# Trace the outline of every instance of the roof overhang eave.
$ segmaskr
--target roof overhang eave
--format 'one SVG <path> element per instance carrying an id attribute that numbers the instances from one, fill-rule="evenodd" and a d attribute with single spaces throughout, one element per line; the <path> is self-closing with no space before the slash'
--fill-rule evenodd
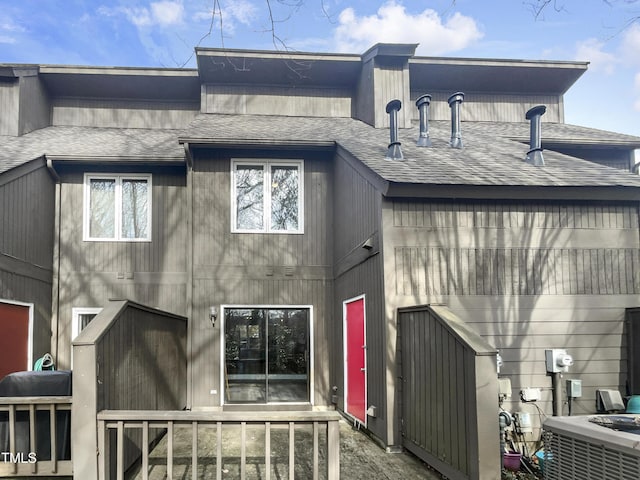
<path id="1" fill-rule="evenodd" d="M 334 149 L 336 145 L 336 141 L 330 140 L 288 139 L 290 140 L 274 139 L 257 139 L 235 138 L 214 139 L 210 138 L 184 137 L 179 137 L 178 142 L 182 144 L 188 144 L 189 146 L 206 147 L 237 148 L 267 147 L 280 148 L 307 148 Z"/>
<path id="2" fill-rule="evenodd" d="M 603 186 L 591 185 L 573 186 L 485 185 L 426 184 L 406 183 L 390 181 L 388 190 L 383 194 L 387 197 L 404 198 L 412 197 L 421 198 L 494 200 L 498 197 L 507 200 L 540 200 L 583 201 L 588 200 L 611 201 L 640 201 L 640 187 L 619 185 Z"/>
<path id="3" fill-rule="evenodd" d="M 542 147 L 550 149 L 554 147 L 590 148 L 605 149 L 612 148 L 633 150 L 634 149 L 640 149 L 640 140 L 615 140 L 605 139 L 607 140 L 593 139 L 551 138 L 547 137 L 542 139 Z M 507 136 L 506 139 L 520 143 L 528 144 L 531 139 L 527 136 Z"/>
<path id="4" fill-rule="evenodd" d="M 47 160 L 57 164 L 61 164 L 65 163 L 72 164 L 105 164 L 154 165 L 162 165 L 166 166 L 175 165 L 184 165 L 186 161 L 185 156 L 169 156 L 161 157 L 154 155 L 106 156 L 76 155 L 46 155 Z"/>

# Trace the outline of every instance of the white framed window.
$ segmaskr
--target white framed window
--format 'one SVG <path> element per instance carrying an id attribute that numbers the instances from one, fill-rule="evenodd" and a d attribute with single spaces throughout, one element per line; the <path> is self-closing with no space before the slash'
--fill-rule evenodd
<path id="1" fill-rule="evenodd" d="M 89 241 L 151 241 L 151 202 L 152 182 L 151 175 L 125 174 L 85 174 L 84 181 L 84 229 L 83 239 Z"/>
<path id="2" fill-rule="evenodd" d="M 101 312 L 102 308 L 96 307 L 73 307 L 72 310 L 72 329 L 71 340 L 73 341 L 82 330 Z"/>
<path id="3" fill-rule="evenodd" d="M 72 318 L 71 341 L 72 343 L 75 339 L 84 328 L 101 312 L 102 308 L 96 307 L 72 307 Z M 71 350 L 71 360 L 70 364 L 73 368 L 73 347 Z"/>
<path id="4" fill-rule="evenodd" d="M 303 162 L 298 160 L 270 160 L 238 159 L 231 162 L 231 231 L 239 233 L 281 233 L 300 234 L 304 232 L 303 177 L 304 179 Z"/>

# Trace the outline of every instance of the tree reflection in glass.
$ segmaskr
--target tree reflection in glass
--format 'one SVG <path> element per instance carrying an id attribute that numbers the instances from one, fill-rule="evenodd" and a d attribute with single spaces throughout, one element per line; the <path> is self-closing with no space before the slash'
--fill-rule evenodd
<path id="1" fill-rule="evenodd" d="M 90 237 L 95 238 L 113 238 L 115 235 L 115 193 L 116 181 L 113 179 L 90 179 L 90 212 L 89 229 Z"/>
<path id="2" fill-rule="evenodd" d="M 238 165 L 235 172 L 236 209 L 236 228 L 243 230 L 262 230 L 264 227 L 264 189 L 263 166 L 259 165 Z"/>
<path id="3" fill-rule="evenodd" d="M 271 166 L 271 229 L 289 231 L 298 229 L 299 192 L 298 188 L 299 184 L 299 172 L 297 166 Z"/>
<path id="4" fill-rule="evenodd" d="M 147 227 L 148 221 L 147 216 L 148 184 L 146 180 L 140 180 L 128 179 L 122 181 L 122 238 L 147 238 Z"/>

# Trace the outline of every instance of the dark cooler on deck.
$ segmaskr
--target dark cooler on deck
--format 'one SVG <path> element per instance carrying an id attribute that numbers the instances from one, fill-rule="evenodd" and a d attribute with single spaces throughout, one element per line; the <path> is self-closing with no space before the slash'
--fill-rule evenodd
<path id="1" fill-rule="evenodd" d="M 0 397 L 71 396 L 71 371 L 27 371 L 13 373 L 6 376 L 0 381 Z M 37 410 L 36 415 L 36 456 L 38 460 L 51 460 L 50 441 L 50 411 Z M 56 428 L 57 460 L 70 460 L 70 411 L 57 411 L 56 416 Z M 22 453 L 26 456 L 31 453 L 29 433 L 29 411 L 17 411 L 16 416 L 16 453 Z M 9 412 L 0 412 L 0 451 L 9 452 Z"/>

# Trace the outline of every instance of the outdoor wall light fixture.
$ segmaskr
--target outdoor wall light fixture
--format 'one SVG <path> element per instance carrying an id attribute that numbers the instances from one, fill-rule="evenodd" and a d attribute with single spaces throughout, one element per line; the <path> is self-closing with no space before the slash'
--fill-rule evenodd
<path id="1" fill-rule="evenodd" d="M 215 323 L 218 316 L 218 311 L 217 307 L 213 306 L 211 306 L 209 315 L 212 326 L 213 327 L 215 327 Z"/>

